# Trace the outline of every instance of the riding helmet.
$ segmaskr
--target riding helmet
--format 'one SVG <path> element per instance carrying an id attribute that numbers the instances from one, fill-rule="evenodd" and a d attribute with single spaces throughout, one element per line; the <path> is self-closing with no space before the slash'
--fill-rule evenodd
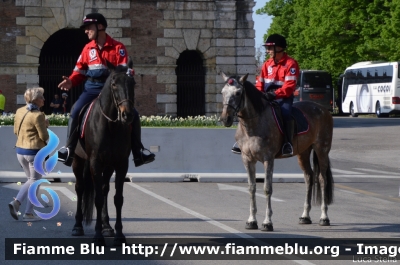
<path id="1" fill-rule="evenodd" d="M 87 14 L 83 19 L 82 24 L 80 27 L 82 29 L 84 29 L 87 25 L 94 24 L 102 24 L 106 29 L 107 27 L 107 22 L 105 18 L 102 14 L 98 13 L 89 13 L 91 14 Z"/>
<path id="2" fill-rule="evenodd" d="M 283 35 L 275 34 L 271 34 L 267 39 L 264 45 L 265 46 L 278 46 L 284 48 L 288 47 L 287 46 L 287 43 L 285 37 L 281 36 Z"/>

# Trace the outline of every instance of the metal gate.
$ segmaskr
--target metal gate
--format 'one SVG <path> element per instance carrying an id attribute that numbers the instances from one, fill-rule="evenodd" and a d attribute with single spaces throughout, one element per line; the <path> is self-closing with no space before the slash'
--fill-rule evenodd
<path id="1" fill-rule="evenodd" d="M 184 118 L 190 116 L 205 115 L 205 70 L 203 66 L 203 60 L 197 51 L 183 51 L 177 61 L 176 76 L 177 74 L 177 116 Z"/>
<path id="2" fill-rule="evenodd" d="M 45 104 L 42 110 L 47 114 L 51 114 L 52 110 L 50 106 L 55 94 L 58 94 L 61 99 L 61 93 L 67 93 L 68 97 L 69 109 L 83 91 L 84 84 L 83 83 L 78 86 L 73 88 L 67 92 L 59 89 L 58 84 L 63 81 L 62 76 L 69 76 L 72 72 L 75 66 L 77 60 L 84 46 L 89 40 L 82 30 L 76 29 L 63 29 L 53 34 L 43 45 L 39 60 L 40 65 L 38 70 L 39 78 L 39 85 L 45 89 Z"/>
<path id="3" fill-rule="evenodd" d="M 52 109 L 50 108 L 50 104 L 54 98 L 54 94 L 58 94 L 61 99 L 61 93 L 67 93 L 68 95 L 69 111 L 71 106 L 77 99 L 83 90 L 83 83 L 78 86 L 73 88 L 67 92 L 63 91 L 58 88 L 58 84 L 63 80 L 61 76 L 69 76 L 71 73 L 75 65 L 77 60 L 77 56 L 65 55 L 59 56 L 46 56 L 41 60 L 39 70 L 39 85 L 45 89 L 45 104 L 42 110 L 47 114 L 52 114 Z"/>

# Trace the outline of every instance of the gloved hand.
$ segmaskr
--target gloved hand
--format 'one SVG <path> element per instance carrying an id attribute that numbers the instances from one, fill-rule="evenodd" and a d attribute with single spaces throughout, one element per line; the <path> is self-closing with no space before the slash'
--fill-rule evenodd
<path id="1" fill-rule="evenodd" d="M 264 94 L 267 100 L 271 101 L 275 100 L 276 96 L 275 92 L 271 91 L 269 92 L 268 92 Z"/>

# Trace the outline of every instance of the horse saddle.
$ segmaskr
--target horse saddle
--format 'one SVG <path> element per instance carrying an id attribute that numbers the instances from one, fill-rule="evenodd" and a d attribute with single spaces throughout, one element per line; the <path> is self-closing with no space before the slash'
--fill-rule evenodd
<path id="1" fill-rule="evenodd" d="M 302 111 L 294 106 L 292 106 L 292 115 L 291 115 L 294 121 L 295 126 L 294 127 L 294 135 L 304 134 L 308 132 L 309 130 L 309 125 L 307 120 Z M 284 135 L 283 124 L 283 118 L 279 104 L 273 101 L 274 102 L 271 102 L 272 109 L 275 121 L 282 135 L 283 133 Z"/>
<path id="2" fill-rule="evenodd" d="M 91 102 L 86 104 L 81 110 L 78 117 L 78 123 L 79 141 L 84 149 L 85 143 L 84 139 L 85 129 L 89 115 L 96 100 L 96 99 Z"/>

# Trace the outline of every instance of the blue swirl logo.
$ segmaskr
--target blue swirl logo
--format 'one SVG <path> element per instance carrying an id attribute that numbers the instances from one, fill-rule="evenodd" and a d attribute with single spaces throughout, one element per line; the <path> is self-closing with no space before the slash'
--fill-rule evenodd
<path id="1" fill-rule="evenodd" d="M 55 154 L 47 159 L 47 161 L 44 159 L 54 150 L 55 150 L 59 143 L 59 139 L 51 130 L 47 129 L 47 130 L 49 134 L 49 140 L 48 144 L 39 151 L 36 155 L 34 161 L 34 168 L 36 172 L 42 175 L 46 175 L 50 173 L 54 168 L 57 163 L 58 159 L 58 152 L 55 152 Z M 46 170 L 44 170 L 43 165 L 44 163 L 45 165 Z"/>
<path id="2" fill-rule="evenodd" d="M 51 156 L 46 160 L 46 158 L 51 152 L 55 150 L 59 143 L 59 138 L 51 130 L 47 129 L 49 136 L 49 140 L 48 144 L 44 147 L 36 154 L 33 165 L 36 172 L 42 175 L 47 175 L 53 170 L 57 163 L 58 159 L 58 152 Z M 51 189 L 46 187 L 45 189 L 50 195 L 53 201 L 53 210 L 49 213 L 42 213 L 34 209 L 34 211 L 40 218 L 45 219 L 49 219 L 55 216 L 59 212 L 60 208 L 60 200 L 58 195 L 55 191 Z M 44 208 L 44 206 L 38 200 L 36 195 L 40 184 L 45 182 L 46 183 L 51 184 L 48 180 L 44 179 L 36 181 L 29 187 L 28 194 L 28 198 L 35 207 Z M 42 200 L 48 203 L 49 201 L 48 197 L 44 194 L 41 195 Z"/>
<path id="3" fill-rule="evenodd" d="M 42 213 L 36 210 L 33 211 L 41 218 L 46 220 L 51 218 L 58 214 L 58 213 L 60 209 L 60 200 L 58 194 L 53 190 L 49 188 L 45 187 L 44 189 L 49 193 L 53 201 L 53 210 L 49 213 Z M 44 182 L 50 184 L 51 184 L 48 180 L 44 179 L 42 179 L 34 182 L 29 188 L 28 193 L 28 197 L 34 206 L 41 208 L 45 208 L 44 207 L 39 201 L 36 196 L 39 185 Z M 48 197 L 45 194 L 41 194 L 41 197 L 47 204 L 49 201 Z"/>

